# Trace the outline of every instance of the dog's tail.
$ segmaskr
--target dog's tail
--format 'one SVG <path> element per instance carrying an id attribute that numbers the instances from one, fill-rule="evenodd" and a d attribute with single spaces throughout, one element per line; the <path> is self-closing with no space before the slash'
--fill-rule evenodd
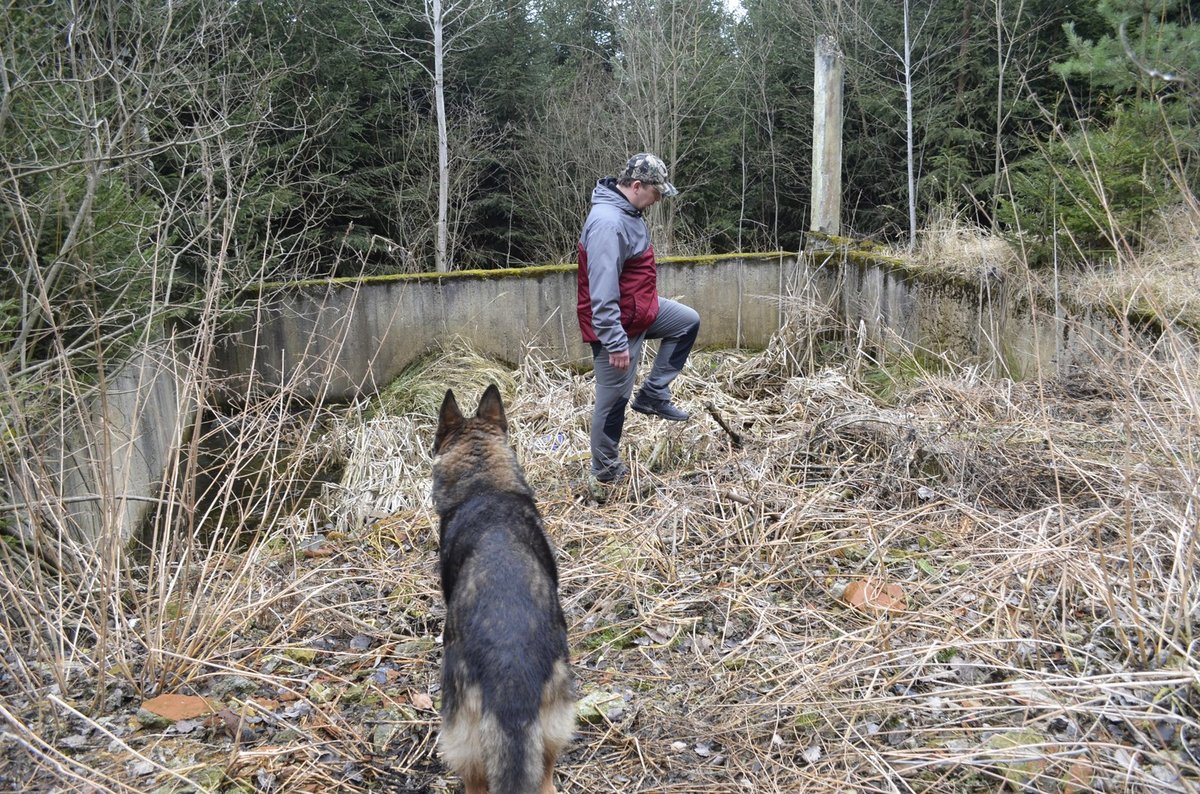
<path id="1" fill-rule="evenodd" d="M 448 766 L 455 770 L 467 781 L 474 780 L 481 786 L 486 783 L 489 794 L 534 794 L 542 790 L 557 757 L 570 740 L 575 723 L 575 706 L 567 665 L 561 660 L 555 663 L 553 672 L 542 688 L 541 703 L 530 703 L 528 697 L 492 703 L 494 710 L 485 707 L 477 689 L 464 699 L 452 720 L 445 725 L 439 740 Z"/>
<path id="2" fill-rule="evenodd" d="M 535 721 L 524 727 L 503 731 L 504 746 L 489 748 L 488 757 L 493 763 L 489 764 L 489 794 L 533 794 L 542 790 L 544 779 L 548 773 L 545 756 L 545 743 L 541 725 Z"/>

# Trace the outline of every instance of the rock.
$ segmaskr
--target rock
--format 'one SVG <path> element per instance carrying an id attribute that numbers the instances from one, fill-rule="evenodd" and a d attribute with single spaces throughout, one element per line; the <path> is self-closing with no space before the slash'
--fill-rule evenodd
<path id="1" fill-rule="evenodd" d="M 313 648 L 290 647 L 283 650 L 283 655 L 290 660 L 303 664 L 311 664 L 315 659 L 317 654 L 317 650 Z"/>
<path id="2" fill-rule="evenodd" d="M 601 690 L 596 690 L 582 697 L 577 704 L 577 715 L 581 721 L 589 723 L 598 723 L 619 718 L 627 708 L 627 704 L 624 698 L 618 694 Z"/>
<path id="3" fill-rule="evenodd" d="M 256 692 L 259 684 L 249 679 L 241 676 L 223 676 L 213 683 L 210 691 L 213 698 L 224 701 L 233 695 L 242 696 Z"/>
<path id="4" fill-rule="evenodd" d="M 1000 752 L 992 759 L 992 764 L 1013 789 L 1021 790 L 1036 777 L 1046 771 L 1049 765 L 1048 757 L 1053 751 L 1048 737 L 1037 731 L 1028 728 L 1011 732 L 994 734 L 986 743 L 987 748 Z"/>

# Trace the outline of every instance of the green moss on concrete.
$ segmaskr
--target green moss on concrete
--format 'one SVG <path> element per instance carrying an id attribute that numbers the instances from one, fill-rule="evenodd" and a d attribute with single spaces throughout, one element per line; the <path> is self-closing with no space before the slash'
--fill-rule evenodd
<path id="1" fill-rule="evenodd" d="M 719 254 L 688 256 L 669 256 L 655 258 L 659 264 L 667 263 L 674 264 L 714 264 L 727 261 L 742 260 L 777 259 L 788 256 L 796 256 L 797 252 L 777 251 L 771 252 L 762 252 L 727 254 Z"/>
<path id="2" fill-rule="evenodd" d="M 246 286 L 246 292 L 254 293 L 268 290 L 322 288 L 333 286 L 351 288 L 362 286 L 404 282 L 425 283 L 436 283 L 461 279 L 479 279 L 486 280 L 512 278 L 526 278 L 573 272 L 578 268 L 576 263 L 568 263 L 509 268 L 458 270 L 446 272 L 431 272 L 320 279 L 310 279 L 285 282 L 267 282 Z M 775 251 L 732 254 L 720 254 L 697 256 L 673 256 L 659 258 L 659 263 L 684 264 L 715 264 L 726 261 L 737 260 L 777 259 L 784 256 L 794 256 L 793 252 Z"/>
<path id="3" fill-rule="evenodd" d="M 814 257 L 824 256 L 823 264 L 840 257 L 845 263 L 886 267 L 892 271 L 930 286 L 942 286 L 974 290 L 979 290 L 979 278 L 976 274 L 948 270 L 917 260 L 884 254 L 876 250 L 872 241 L 864 241 L 816 232 L 809 232 L 809 240 L 814 246 L 804 254 Z M 1081 316 L 1093 311 L 1098 311 L 1120 321 L 1127 321 L 1140 328 L 1162 333 L 1169 328 L 1180 328 L 1192 333 L 1200 332 L 1200 319 L 1183 316 L 1165 317 L 1153 307 L 1143 302 L 1121 305 L 1103 301 L 1083 302 L 1067 294 L 1060 294 L 1056 300 L 1071 314 Z M 1017 301 L 1016 308 L 1033 306 L 1042 311 L 1054 313 L 1056 306 L 1055 296 L 1045 294 L 1035 283 L 1026 285 L 1028 289 L 1010 292 L 1010 299 Z"/>
<path id="4" fill-rule="evenodd" d="M 298 289 L 329 286 L 352 287 L 402 282 L 430 283 L 462 279 L 483 279 L 526 278 L 559 273 L 572 272 L 577 268 L 577 264 L 558 264 L 515 268 L 458 270 L 446 272 L 429 272 L 321 279 L 312 279 L 283 282 L 268 282 L 247 286 L 247 291 L 253 292 L 271 289 Z"/>
<path id="5" fill-rule="evenodd" d="M 1194 335 L 1200 335 L 1200 316 L 1196 317 L 1181 315 L 1170 317 L 1165 316 L 1154 306 L 1144 300 L 1137 300 L 1125 313 L 1126 319 L 1136 327 L 1150 329 L 1159 334 L 1164 333 L 1173 328 L 1183 329 Z M 1110 302 L 1098 304 L 1106 307 L 1111 314 L 1119 316 L 1122 307 Z"/>

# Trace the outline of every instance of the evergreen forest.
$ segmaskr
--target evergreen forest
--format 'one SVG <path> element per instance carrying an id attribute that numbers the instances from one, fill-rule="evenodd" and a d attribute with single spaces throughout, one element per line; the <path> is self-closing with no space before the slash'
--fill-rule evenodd
<path id="1" fill-rule="evenodd" d="M 846 0 L 745 0 L 732 6 L 719 0 L 105 0 L 92 2 L 7 2 L 0 12 L 0 245 L 4 258 L 5 348 L 27 359 L 45 341 L 49 313 L 106 314 L 114 304 L 143 307 L 266 280 L 570 262 L 592 184 L 639 150 L 661 154 L 683 194 L 654 212 L 657 247 L 670 255 L 799 248 L 808 225 L 814 40 L 829 35 L 845 56 L 844 232 L 893 243 L 906 241 L 932 217 L 949 214 L 1015 238 L 1041 258 L 1133 248 L 1154 211 L 1195 189 L 1200 138 L 1200 5 L 1182 0 Z"/>

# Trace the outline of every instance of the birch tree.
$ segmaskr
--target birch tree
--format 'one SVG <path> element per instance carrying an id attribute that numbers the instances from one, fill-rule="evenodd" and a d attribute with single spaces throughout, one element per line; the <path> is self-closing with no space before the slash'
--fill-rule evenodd
<path id="1" fill-rule="evenodd" d="M 393 8 L 377 2 L 370 3 L 367 22 L 386 44 L 385 54 L 399 57 L 419 68 L 426 76 L 432 89 L 437 137 L 437 200 L 435 268 L 440 273 L 450 269 L 449 243 L 450 233 L 451 151 L 446 99 L 446 59 L 451 53 L 469 48 L 478 29 L 498 16 L 500 10 L 485 0 L 423 0 L 419 8 L 409 9 L 406 4 Z M 391 11 L 418 23 L 421 32 L 415 34 L 400 30 L 389 17 Z"/>
<path id="2" fill-rule="evenodd" d="M 725 35 L 726 11 L 716 3 L 691 0 L 629 0 L 620 23 L 618 73 L 629 138 L 628 153 L 651 151 L 660 156 L 692 196 L 696 196 L 709 180 L 718 179 L 711 152 L 737 146 L 737 130 L 730 93 L 737 82 L 739 62 L 729 48 L 729 40 Z M 680 199 L 661 203 L 658 215 L 664 252 L 689 232 L 677 227 L 689 197 L 686 192 Z M 689 241 L 694 248 L 699 241 Z"/>
<path id="3" fill-rule="evenodd" d="M 914 122 L 915 109 L 914 96 L 918 74 L 936 49 L 927 47 L 918 55 L 914 55 L 914 44 L 925 37 L 925 29 L 931 18 L 934 2 L 927 4 L 914 21 L 910 0 L 903 0 L 900 8 L 901 18 L 900 41 L 894 41 L 889 37 L 886 27 L 864 17 L 859 16 L 860 28 L 868 42 L 868 48 L 892 61 L 898 72 L 898 80 L 904 103 L 903 114 L 906 180 L 906 202 L 909 251 L 914 246 L 917 226 L 918 170 Z"/>

